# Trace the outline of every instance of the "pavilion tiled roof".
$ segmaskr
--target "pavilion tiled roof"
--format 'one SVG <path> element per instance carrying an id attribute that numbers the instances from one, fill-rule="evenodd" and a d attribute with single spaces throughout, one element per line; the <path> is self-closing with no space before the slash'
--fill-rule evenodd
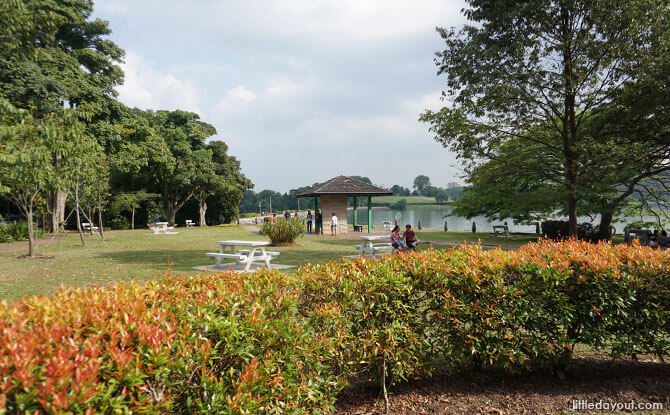
<path id="1" fill-rule="evenodd" d="M 297 195 L 297 197 L 310 197 L 324 195 L 339 195 L 362 196 L 392 195 L 393 193 L 387 190 L 367 183 L 359 180 L 344 176 L 338 176 L 325 182 L 317 185 Z"/>

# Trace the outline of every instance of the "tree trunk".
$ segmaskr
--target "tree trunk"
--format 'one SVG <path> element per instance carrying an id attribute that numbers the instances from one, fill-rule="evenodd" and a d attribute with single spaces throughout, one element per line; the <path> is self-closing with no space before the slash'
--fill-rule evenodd
<path id="1" fill-rule="evenodd" d="M 51 212 L 50 223 L 50 231 L 57 234 L 60 230 L 60 224 L 64 221 L 65 217 L 65 204 L 67 196 L 67 192 L 58 190 L 58 191 L 49 194 L 49 207 Z"/>
<path id="2" fill-rule="evenodd" d="M 32 258 L 34 255 L 34 245 L 33 214 L 33 210 L 32 203 L 33 199 L 31 198 L 26 210 L 27 215 L 27 228 L 29 245 L 29 249 L 28 256 Z"/>
<path id="3" fill-rule="evenodd" d="M 165 204 L 165 212 L 167 217 L 168 225 L 170 226 L 174 226 L 177 211 L 176 208 L 175 204 L 171 201 L 166 201 Z"/>
<path id="4" fill-rule="evenodd" d="M 578 181 L 577 167 L 578 155 L 576 151 L 577 135 L 575 112 L 575 94 L 573 80 L 573 62 L 571 30 L 571 20 L 565 5 L 561 11 L 562 16 L 563 42 L 563 54 L 564 102 L 564 115 L 562 121 L 562 135 L 564 159 L 564 173 L 568 195 L 569 235 L 577 238 L 578 231 L 577 222 L 577 191 Z"/>
<path id="5" fill-rule="evenodd" d="M 81 227 L 80 208 L 78 191 L 79 185 L 78 182 L 75 186 L 75 201 L 76 221 L 77 227 L 80 237 L 82 245 L 85 245 L 85 241 L 83 235 L 83 231 Z"/>
<path id="6" fill-rule="evenodd" d="M 599 240 L 607 240 L 611 239 L 612 233 L 611 235 L 610 229 L 612 222 L 613 216 L 613 212 L 609 211 L 610 212 L 601 212 L 601 216 L 600 223 L 598 226 L 599 228 L 598 232 L 596 236 Z"/>
<path id="7" fill-rule="evenodd" d="M 94 210 L 93 210 L 89 208 L 88 213 L 88 219 L 90 223 L 90 229 L 89 227 L 90 233 L 91 237 L 92 236 L 94 232 L 93 227 L 94 229 L 95 223 L 93 222 L 94 214 Z"/>
<path id="8" fill-rule="evenodd" d="M 207 226 L 205 216 L 207 208 L 206 197 L 204 197 L 199 199 L 200 226 L 202 227 Z"/>
<path id="9" fill-rule="evenodd" d="M 131 230 L 133 230 L 135 229 L 134 225 L 135 221 L 135 208 L 133 207 L 131 211 Z"/>
<path id="10" fill-rule="evenodd" d="M 102 197 L 98 196 L 98 221 L 99 233 L 102 241 L 104 242 L 104 235 L 103 224 L 102 215 L 101 198 Z"/>

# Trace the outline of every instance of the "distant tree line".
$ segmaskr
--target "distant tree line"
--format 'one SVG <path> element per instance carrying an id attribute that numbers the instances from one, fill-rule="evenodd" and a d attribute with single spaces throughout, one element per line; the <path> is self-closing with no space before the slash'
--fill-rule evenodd
<path id="1" fill-rule="evenodd" d="M 252 190 L 245 190 L 239 209 L 243 213 L 275 212 L 287 210 L 295 210 L 299 208 L 303 210 L 313 209 L 314 203 L 313 198 L 299 198 L 295 196 L 317 185 L 317 182 L 312 185 L 297 188 L 285 193 L 269 190 L 264 190 L 257 193 Z M 431 185 L 430 178 L 424 175 L 420 175 L 415 178 L 413 190 L 396 184 L 387 189 L 397 196 L 418 196 L 435 197 L 437 203 L 458 200 L 463 194 L 465 188 L 455 182 L 448 183 L 447 188 L 442 188 Z M 350 177 L 373 185 L 370 177 L 354 175 Z M 349 197 L 348 205 L 354 204 Z"/>
<path id="2" fill-rule="evenodd" d="M 200 219 L 201 224 L 236 220 L 243 192 L 254 185 L 240 172 L 240 163 L 227 153 L 228 147 L 221 141 L 206 142 L 217 133 L 212 126 L 200 120 L 198 114 L 182 111 L 145 111 L 126 107 L 117 100 L 115 88 L 123 83 L 124 74 L 119 66 L 125 52 L 105 36 L 111 33 L 108 22 L 92 18 L 93 1 L 11 0 L 0 3 L 0 159 L 0 214 L 20 213 L 27 219 L 30 256 L 33 252 L 34 221 L 48 232 L 59 232 L 62 226 L 81 229 L 81 222 L 96 222 L 102 234 L 103 226 L 130 227 L 158 218 L 173 224 L 183 218 Z"/>

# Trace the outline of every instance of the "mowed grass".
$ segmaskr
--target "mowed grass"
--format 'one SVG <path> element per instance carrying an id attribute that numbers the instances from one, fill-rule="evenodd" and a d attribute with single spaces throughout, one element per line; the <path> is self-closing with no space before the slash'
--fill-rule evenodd
<path id="1" fill-rule="evenodd" d="M 407 201 L 407 204 L 436 204 L 435 197 L 417 196 L 378 196 L 372 198 L 372 203 L 393 204 L 398 202 L 399 200 L 404 199 Z M 365 206 L 366 201 L 361 198 L 364 202 L 359 202 L 359 205 Z"/>
<path id="2" fill-rule="evenodd" d="M 62 286 L 70 287 L 97 284 L 105 285 L 116 282 L 130 280 L 146 280 L 162 276 L 166 273 L 195 274 L 204 272 L 192 268 L 196 266 L 212 265 L 214 260 L 205 256 L 205 252 L 218 252 L 216 241 L 233 239 L 250 240 L 268 240 L 264 236 L 237 226 L 198 228 L 177 228 L 178 234 L 170 235 L 158 235 L 148 234 L 146 229 L 135 230 L 109 231 L 105 233 L 106 241 L 102 242 L 97 235 L 86 235 L 86 246 L 81 246 L 78 234 L 70 233 L 36 249 L 36 254 L 54 257 L 30 259 L 17 257 L 27 253 L 27 246 L 23 244 L 1 245 L 0 256 L 0 300 L 15 300 L 27 295 L 52 294 Z M 354 245 L 362 243 L 357 237 L 363 234 L 349 234 L 351 239 L 333 238 L 327 235 L 316 237 L 312 235 L 298 239 L 294 245 L 270 248 L 281 253 L 273 262 L 279 264 L 298 266 L 308 263 L 318 264 L 357 254 Z M 417 232 L 419 240 L 436 242 L 435 249 L 449 249 L 445 244 L 477 243 L 515 247 L 536 239 L 534 235 L 514 235 L 509 238 L 495 237 L 490 234 L 458 231 L 422 230 Z M 430 244 L 421 244 L 418 249 L 428 249 Z M 287 272 L 292 273 L 298 268 L 290 268 Z"/>
<path id="3" fill-rule="evenodd" d="M 500 236 L 495 236 L 491 233 L 479 232 L 474 233 L 466 231 L 451 231 L 445 232 L 441 230 L 429 229 L 431 230 L 415 230 L 419 240 L 437 242 L 461 244 L 465 242 L 471 244 L 475 244 L 480 243 L 484 245 L 490 245 L 510 247 L 518 247 L 529 242 L 536 241 L 539 237 L 534 234 L 512 234 L 508 237 Z"/>
<path id="4" fill-rule="evenodd" d="M 26 244 L 0 245 L 4 247 L 0 252 L 0 300 L 15 300 L 27 295 L 51 294 L 60 288 L 61 284 L 69 287 L 78 286 L 84 287 L 93 284 L 106 284 L 127 280 L 147 280 L 169 273 L 195 274 L 204 272 L 192 268 L 201 265 L 212 265 L 214 260 L 205 256 L 205 252 L 218 252 L 219 248 L 215 241 L 236 239 L 247 240 L 268 240 L 265 237 L 236 226 L 229 227 L 177 228 L 178 235 L 148 235 L 146 229 L 137 230 L 109 231 L 105 233 L 105 243 L 96 235 L 85 236 L 86 245 L 82 247 L 78 234 L 69 232 L 63 239 L 56 239 L 50 244 L 37 247 L 36 254 L 54 257 L 52 259 L 40 258 L 32 259 L 15 257 L 28 253 Z M 342 256 L 356 254 L 355 241 L 324 237 L 299 238 L 294 246 L 272 247 L 272 250 L 281 252 L 275 263 L 290 265 L 299 265 L 307 263 L 324 263 Z"/>

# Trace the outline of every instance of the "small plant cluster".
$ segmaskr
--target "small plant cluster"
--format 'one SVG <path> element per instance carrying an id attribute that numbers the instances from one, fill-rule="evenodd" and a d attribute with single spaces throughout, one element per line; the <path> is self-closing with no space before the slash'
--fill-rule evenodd
<path id="1" fill-rule="evenodd" d="M 554 240 L 558 240 L 567 239 L 569 234 L 569 222 L 560 220 L 550 220 L 542 222 L 541 227 L 543 235 L 548 238 Z M 586 222 L 578 224 L 577 235 L 578 239 L 596 243 L 597 242 L 609 238 L 609 233 L 602 234 L 598 225 L 594 226 L 590 222 Z"/>
<path id="2" fill-rule="evenodd" d="M 366 376 L 384 385 L 414 376 L 430 374 L 435 368 L 495 368 L 513 372 L 548 367 L 560 375 L 577 342 L 619 357 L 646 354 L 667 358 L 670 348 L 670 252 L 637 246 L 545 241 L 524 246 L 518 252 L 485 251 L 478 246 L 466 246 L 446 252 L 428 251 L 373 260 L 363 259 L 302 267 L 294 278 L 267 269 L 248 275 L 232 273 L 191 277 L 170 276 L 141 285 L 133 283 L 61 291 L 52 298 L 35 297 L 0 307 L 0 412 L 5 413 L 268 413 L 314 413 L 331 411 L 336 394 L 348 381 Z"/>
<path id="3" fill-rule="evenodd" d="M 300 235 L 304 234 L 306 227 L 303 219 L 291 217 L 291 218 L 287 220 L 283 218 L 277 218 L 275 224 L 268 222 L 264 222 L 259 234 L 268 236 L 274 246 L 285 244 L 292 244 Z"/>
<path id="4" fill-rule="evenodd" d="M 24 221 L 17 221 L 19 222 L 7 223 L 0 223 L 0 243 L 10 242 L 17 241 L 23 241 L 28 239 L 27 223 Z M 36 232 L 36 236 L 39 236 L 43 234 L 40 229 Z"/>

